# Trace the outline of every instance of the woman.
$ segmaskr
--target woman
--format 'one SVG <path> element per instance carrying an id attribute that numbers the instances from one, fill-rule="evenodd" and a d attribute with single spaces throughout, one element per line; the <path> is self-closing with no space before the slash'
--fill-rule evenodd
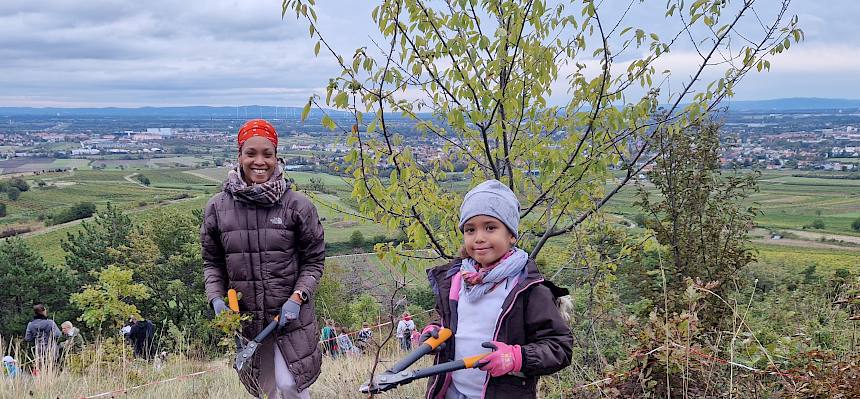
<path id="1" fill-rule="evenodd" d="M 279 314 L 279 328 L 262 342 L 248 368 L 240 373 L 240 379 L 251 394 L 258 397 L 277 398 L 279 394 L 287 398 L 309 398 L 308 387 L 320 376 L 321 354 L 318 348 L 313 296 L 323 272 L 325 253 L 323 230 L 315 207 L 305 196 L 290 189 L 277 162 L 277 135 L 273 126 L 264 120 L 250 120 L 238 132 L 238 165 L 229 172 L 222 192 L 213 196 L 206 206 L 201 233 L 204 274 L 207 296 L 217 314 L 227 309 L 223 299 L 230 287 L 241 293 L 240 312 L 254 316 L 251 321 L 243 324 L 243 335 L 251 339 Z"/>
<path id="2" fill-rule="evenodd" d="M 25 333 L 25 341 L 34 343 L 36 366 L 36 373 L 39 373 L 44 367 L 48 367 L 56 361 L 58 353 L 57 348 L 57 344 L 61 334 L 60 330 L 54 320 L 48 318 L 46 307 L 42 304 L 33 305 L 34 319 L 28 323 Z"/>
<path id="3" fill-rule="evenodd" d="M 412 351 L 412 346 L 411 337 L 412 331 L 416 330 L 415 324 L 411 316 L 408 312 L 404 312 L 402 318 L 398 323 L 396 330 L 396 335 L 400 342 L 400 346 L 401 350 L 406 351 Z"/>

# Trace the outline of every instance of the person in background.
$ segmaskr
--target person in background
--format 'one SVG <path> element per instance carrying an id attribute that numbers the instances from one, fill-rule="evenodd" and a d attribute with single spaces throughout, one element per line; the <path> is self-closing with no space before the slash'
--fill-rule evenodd
<path id="1" fill-rule="evenodd" d="M 85 341 L 80 333 L 79 329 L 73 325 L 71 321 L 65 321 L 60 325 L 64 339 L 61 340 L 60 345 L 64 355 L 71 353 L 79 353 L 84 349 Z"/>
<path id="2" fill-rule="evenodd" d="M 337 358 L 338 348 L 336 337 L 337 335 L 335 329 L 333 320 L 327 318 L 326 323 L 322 329 L 321 328 L 320 340 L 322 343 L 325 352 L 333 358 Z"/>
<path id="3" fill-rule="evenodd" d="M 10 355 L 5 355 L 2 360 L 4 365 L 5 374 L 9 377 L 12 378 L 19 376 L 19 370 L 17 365 L 17 361 Z"/>
<path id="4" fill-rule="evenodd" d="M 33 306 L 34 315 L 33 320 L 29 322 L 26 328 L 24 340 L 34 344 L 36 364 L 36 375 L 46 366 L 56 361 L 58 355 L 57 344 L 61 334 L 60 330 L 54 321 L 48 318 L 46 307 L 42 304 L 37 304 Z"/>
<path id="5" fill-rule="evenodd" d="M 357 348 L 353 344 L 351 340 L 345 327 L 339 327 L 339 333 L 337 337 L 337 345 L 340 353 L 348 356 L 357 354 Z"/>
<path id="6" fill-rule="evenodd" d="M 129 333 L 129 339 L 133 346 L 134 352 L 134 356 L 138 358 L 143 358 L 147 360 L 151 359 L 152 343 L 154 335 L 154 326 L 152 322 L 146 319 L 138 320 L 134 317 L 129 319 L 133 322 L 133 324 Z"/>
<path id="7" fill-rule="evenodd" d="M 362 325 L 362 329 L 357 333 L 356 345 L 360 352 L 365 353 L 369 347 L 373 334 L 372 330 L 370 328 L 368 323 L 365 321 Z"/>
<path id="8" fill-rule="evenodd" d="M 421 333 L 416 330 L 413 330 L 410 337 L 412 346 L 414 348 L 418 346 L 420 342 L 420 339 Z"/>
<path id="9" fill-rule="evenodd" d="M 407 351 L 411 351 L 412 347 L 412 343 L 411 338 L 412 331 L 416 330 L 415 324 L 411 316 L 408 312 L 403 312 L 402 319 L 398 322 L 396 330 L 396 336 L 400 342 L 400 346 L 401 350 Z"/>
<path id="10" fill-rule="evenodd" d="M 133 346 L 133 343 L 131 339 L 130 340 L 130 335 L 131 329 L 134 323 L 133 319 L 129 318 L 120 330 L 121 333 L 126 343 L 132 346 Z"/>

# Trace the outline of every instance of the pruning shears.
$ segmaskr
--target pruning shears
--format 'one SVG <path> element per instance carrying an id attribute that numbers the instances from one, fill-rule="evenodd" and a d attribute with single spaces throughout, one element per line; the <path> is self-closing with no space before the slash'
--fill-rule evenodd
<path id="1" fill-rule="evenodd" d="M 458 370 L 477 367 L 480 360 L 489 354 L 482 354 L 439 364 L 418 370 L 405 370 L 412 364 L 425 355 L 432 351 L 452 336 L 452 330 L 445 328 L 439 330 L 438 338 L 430 338 L 425 341 L 417 348 L 389 369 L 375 377 L 361 386 L 359 392 L 367 394 L 376 394 L 387 391 L 416 380 L 450 372 Z"/>
<path id="2" fill-rule="evenodd" d="M 243 345 L 243 339 L 237 334 L 236 340 L 237 348 L 237 354 L 235 358 L 235 367 L 237 371 L 241 371 L 246 363 L 247 360 L 251 359 L 256 350 L 262 341 L 276 329 L 279 317 L 275 315 L 275 318 L 252 340 Z M 233 288 L 228 291 L 228 307 L 235 312 L 239 312 L 238 299 L 237 293 Z"/>

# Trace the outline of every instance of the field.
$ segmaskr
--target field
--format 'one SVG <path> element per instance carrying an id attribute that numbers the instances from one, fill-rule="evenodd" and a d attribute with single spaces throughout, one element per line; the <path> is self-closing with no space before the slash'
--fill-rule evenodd
<path id="1" fill-rule="evenodd" d="M 756 219 L 756 224 L 760 227 L 773 230 L 805 230 L 828 233 L 860 236 L 860 232 L 854 231 L 851 227 L 852 222 L 860 217 L 860 180 L 846 180 L 798 177 L 791 176 L 791 172 L 765 172 L 759 183 L 759 192 L 752 195 L 747 205 L 756 207 L 762 212 Z M 636 196 L 635 186 L 623 189 L 608 205 L 609 211 L 630 218 L 643 211 L 632 206 Z M 817 219 L 824 223 L 824 229 L 811 229 L 812 225 Z"/>
<path id="2" fill-rule="evenodd" d="M 775 269 L 785 273 L 799 273 L 807 267 L 814 265 L 818 271 L 830 275 L 838 269 L 845 269 L 854 272 L 860 272 L 860 251 L 848 249 L 840 250 L 831 248 L 825 249 L 820 249 L 805 247 L 791 247 L 757 244 L 755 246 L 758 260 L 756 268 L 764 270 Z"/>
<path id="3" fill-rule="evenodd" d="M 27 225 L 38 230 L 26 235 L 27 239 L 50 264 L 62 264 L 63 254 L 60 243 L 68 234 L 79 229 L 79 221 L 60 226 L 43 227 L 37 219 L 39 215 L 48 214 L 80 202 L 92 202 L 102 209 L 108 202 L 128 212 L 134 223 L 142 223 L 156 214 L 158 208 L 165 207 L 189 212 L 193 209 L 202 209 L 210 196 L 220 190 L 220 181 L 226 174 L 226 168 L 195 169 L 181 168 L 162 168 L 136 171 L 110 170 L 79 170 L 61 173 L 51 173 L 27 179 L 32 189 L 23 193 L 17 201 L 7 201 L 7 217 L 0 218 L 0 226 Z M 348 185 L 343 179 L 335 176 L 302 172 L 289 172 L 289 176 L 296 180 L 298 184 L 307 184 L 312 176 L 320 178 L 329 189 L 338 189 L 338 195 L 316 193 L 311 194 L 324 225 L 327 242 L 348 242 L 355 231 L 361 232 L 366 241 L 378 235 L 391 235 L 384 227 L 350 216 L 356 212 L 340 196 L 347 195 Z M 137 173 L 150 179 L 150 186 L 144 186 L 135 179 Z M 192 198 L 174 202 L 168 200 L 189 194 Z M 38 185 L 39 181 L 43 182 L 43 188 Z"/>
<path id="4" fill-rule="evenodd" d="M 309 183 L 312 177 L 321 179 L 323 185 L 338 190 L 350 190 L 350 183 L 344 179 L 340 177 L 322 173 L 316 173 L 292 171 L 284 171 L 285 175 L 293 179 L 299 185 L 305 184 Z M 225 179 L 229 170 L 230 169 L 222 167 L 220 168 L 207 168 L 194 170 L 193 172 L 199 174 L 221 181 Z"/>
<path id="5" fill-rule="evenodd" d="M 36 249 L 48 264 L 57 265 L 63 264 L 64 260 L 64 252 L 61 247 L 61 241 L 67 238 L 69 233 L 75 233 L 81 230 L 79 221 L 75 221 L 64 225 L 49 227 L 43 231 L 39 231 L 25 235 L 25 240 L 35 249 Z M 202 209 L 209 197 L 201 195 L 201 196 L 180 200 L 166 205 L 150 206 L 133 210 L 127 212 L 133 223 L 143 223 L 156 217 L 161 208 L 167 208 L 183 212 L 190 212 L 194 209 Z"/>

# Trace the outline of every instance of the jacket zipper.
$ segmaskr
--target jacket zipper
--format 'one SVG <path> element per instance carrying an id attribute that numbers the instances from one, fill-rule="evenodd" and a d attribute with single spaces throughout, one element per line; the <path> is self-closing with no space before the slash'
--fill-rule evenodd
<path id="1" fill-rule="evenodd" d="M 542 283 L 545 279 L 541 278 L 529 283 L 515 293 L 513 298 L 505 311 L 501 315 L 498 320 L 495 331 L 493 337 L 493 341 L 497 341 L 499 332 L 504 319 L 510 311 L 515 303 L 519 295 L 524 291 L 530 287 L 536 284 Z M 488 372 L 485 378 L 481 396 L 482 399 L 485 397 L 488 384 L 490 376 Z"/>

